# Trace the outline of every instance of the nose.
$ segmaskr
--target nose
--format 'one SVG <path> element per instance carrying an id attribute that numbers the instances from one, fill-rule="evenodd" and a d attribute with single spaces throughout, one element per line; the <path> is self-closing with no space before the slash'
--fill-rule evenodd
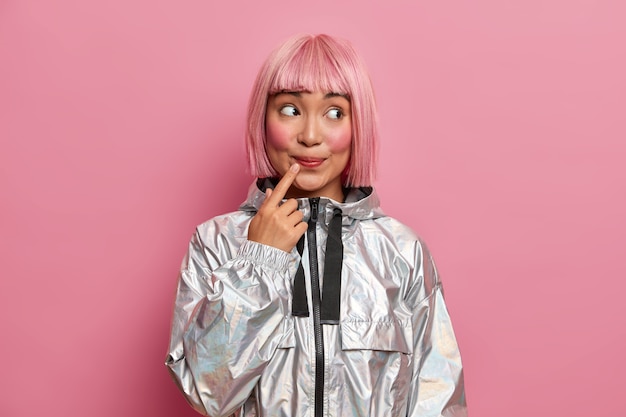
<path id="1" fill-rule="evenodd" d="M 298 136 L 298 142 L 308 147 L 317 145 L 322 142 L 322 135 L 320 123 L 315 117 L 304 117 L 303 120 L 302 127 Z"/>

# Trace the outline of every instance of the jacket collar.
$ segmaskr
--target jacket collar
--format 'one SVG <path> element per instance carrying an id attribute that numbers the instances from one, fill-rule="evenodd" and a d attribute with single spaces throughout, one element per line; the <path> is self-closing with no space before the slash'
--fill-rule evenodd
<path id="1" fill-rule="evenodd" d="M 369 219 L 373 219 L 386 216 L 380 207 L 380 202 L 376 192 L 372 187 L 361 187 L 357 188 L 348 188 L 345 193 L 346 197 L 346 202 L 338 202 L 329 198 L 322 197 L 320 200 L 320 206 L 324 208 L 326 223 L 329 223 L 332 218 L 334 209 L 339 207 L 343 214 L 344 222 L 350 222 L 350 219 L 362 220 Z M 260 178 L 252 184 L 249 189 L 247 199 L 240 207 L 241 211 L 256 212 L 260 208 L 265 198 L 265 191 L 268 187 L 274 189 L 274 184 L 271 178 Z M 305 198 L 299 198 L 298 201 L 299 210 L 302 210 L 306 219 L 309 215 L 309 201 Z"/>

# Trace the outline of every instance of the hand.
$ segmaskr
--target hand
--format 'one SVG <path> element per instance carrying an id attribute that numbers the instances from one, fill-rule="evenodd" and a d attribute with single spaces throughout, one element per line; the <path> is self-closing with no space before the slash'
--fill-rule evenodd
<path id="1" fill-rule="evenodd" d="M 281 204 L 282 201 L 301 168 L 298 164 L 293 164 L 273 190 L 268 188 L 266 192 L 266 198 L 256 214 L 251 221 L 248 231 L 248 240 L 272 246 L 290 253 L 302 235 L 306 232 L 308 225 L 302 221 L 303 213 L 297 209 L 298 205 L 296 199 L 290 199 Z"/>

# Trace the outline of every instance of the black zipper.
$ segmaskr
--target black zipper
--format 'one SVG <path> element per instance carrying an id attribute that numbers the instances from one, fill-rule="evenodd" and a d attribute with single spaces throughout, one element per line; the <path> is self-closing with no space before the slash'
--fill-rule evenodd
<path id="1" fill-rule="evenodd" d="M 322 329 L 321 324 L 321 301 L 319 279 L 317 250 L 316 233 L 316 227 L 318 216 L 319 202 L 319 198 L 311 198 L 309 200 L 311 211 L 310 219 L 308 223 L 307 238 L 308 243 L 312 298 L 313 320 L 314 330 L 315 352 L 316 363 L 315 368 L 315 417 L 323 417 L 324 372 L 324 346 Z"/>

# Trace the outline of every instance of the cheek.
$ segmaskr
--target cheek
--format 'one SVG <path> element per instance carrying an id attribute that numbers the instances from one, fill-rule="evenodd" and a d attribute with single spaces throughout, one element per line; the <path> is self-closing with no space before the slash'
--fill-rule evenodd
<path id="1" fill-rule="evenodd" d="M 268 121 L 266 125 L 266 134 L 267 146 L 277 150 L 282 150 L 287 149 L 290 142 L 290 133 L 288 129 L 284 126 L 278 123 L 273 123 Z"/>
<path id="2" fill-rule="evenodd" d="M 328 145 L 330 149 L 333 153 L 339 153 L 344 152 L 350 149 L 351 145 L 352 137 L 352 133 L 351 128 L 352 127 L 348 126 L 343 128 L 334 130 L 328 137 Z"/>

